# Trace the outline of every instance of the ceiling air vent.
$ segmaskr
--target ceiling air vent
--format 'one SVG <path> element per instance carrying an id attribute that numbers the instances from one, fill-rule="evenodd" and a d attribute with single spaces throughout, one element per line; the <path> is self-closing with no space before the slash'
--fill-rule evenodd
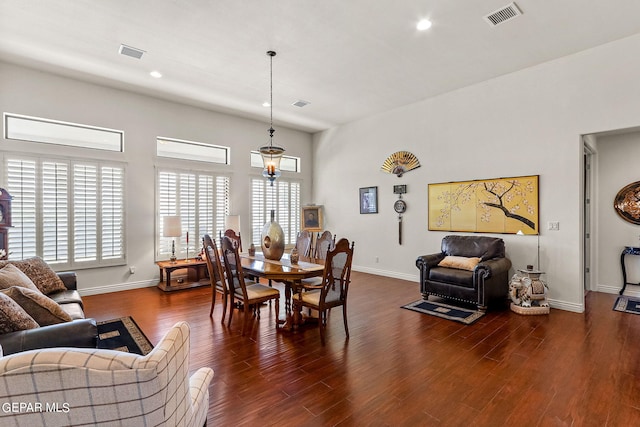
<path id="1" fill-rule="evenodd" d="M 291 105 L 293 105 L 301 108 L 309 104 L 310 104 L 310 102 L 302 100 L 299 100 L 295 102 Z"/>
<path id="2" fill-rule="evenodd" d="M 126 56 L 132 57 L 137 59 L 141 59 L 141 58 L 145 52 L 146 51 L 129 46 L 122 44 L 121 44 L 119 49 L 119 53 Z"/>
<path id="3" fill-rule="evenodd" d="M 518 7 L 515 2 L 513 2 L 502 8 L 491 13 L 484 17 L 485 21 L 491 26 L 494 27 L 505 22 L 510 20 L 518 16 L 522 15 L 521 11 Z"/>

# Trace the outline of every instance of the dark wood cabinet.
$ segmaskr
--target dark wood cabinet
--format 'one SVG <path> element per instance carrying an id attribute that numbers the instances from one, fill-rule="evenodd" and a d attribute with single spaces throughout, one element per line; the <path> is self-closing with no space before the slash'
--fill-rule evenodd
<path id="1" fill-rule="evenodd" d="M 7 259 L 9 253 L 8 240 L 8 230 L 11 225 L 11 202 L 12 198 L 5 189 L 0 188 L 0 260 Z"/>

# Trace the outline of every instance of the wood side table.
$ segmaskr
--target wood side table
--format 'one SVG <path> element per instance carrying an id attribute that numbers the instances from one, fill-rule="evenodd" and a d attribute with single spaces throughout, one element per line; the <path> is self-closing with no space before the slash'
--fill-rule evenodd
<path id="1" fill-rule="evenodd" d="M 157 286 L 165 292 L 186 289 L 203 286 L 210 286 L 210 281 L 207 270 L 206 261 L 193 258 L 188 260 L 182 259 L 174 262 L 170 261 L 160 261 L 156 262 L 160 270 L 160 281 Z M 172 273 L 177 270 L 183 270 L 187 269 L 187 274 L 186 278 L 182 277 L 176 278 L 171 277 Z"/>

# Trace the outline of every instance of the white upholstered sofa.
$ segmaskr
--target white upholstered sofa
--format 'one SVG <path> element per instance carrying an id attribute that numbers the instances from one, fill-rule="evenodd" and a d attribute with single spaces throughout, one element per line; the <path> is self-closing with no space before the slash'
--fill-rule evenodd
<path id="1" fill-rule="evenodd" d="M 209 386 L 214 372 L 209 368 L 200 368 L 189 378 L 189 325 L 185 322 L 179 322 L 171 328 L 154 349 L 145 356 L 109 350 L 73 348 L 53 348 L 27 351 L 0 358 L 0 426 L 52 426 L 75 425 L 126 426 L 191 426 L 200 427 L 205 425 L 209 402 Z"/>

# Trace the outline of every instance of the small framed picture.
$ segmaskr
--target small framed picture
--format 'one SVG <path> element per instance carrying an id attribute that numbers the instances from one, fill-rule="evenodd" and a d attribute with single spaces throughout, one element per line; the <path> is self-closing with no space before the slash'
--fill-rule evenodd
<path id="1" fill-rule="evenodd" d="M 377 187 L 365 187 L 359 189 L 360 203 L 360 214 L 367 214 L 378 213 Z"/>
<path id="2" fill-rule="evenodd" d="M 302 207 L 302 229 L 310 231 L 319 231 L 323 230 L 323 225 L 322 206 L 316 205 Z"/>

